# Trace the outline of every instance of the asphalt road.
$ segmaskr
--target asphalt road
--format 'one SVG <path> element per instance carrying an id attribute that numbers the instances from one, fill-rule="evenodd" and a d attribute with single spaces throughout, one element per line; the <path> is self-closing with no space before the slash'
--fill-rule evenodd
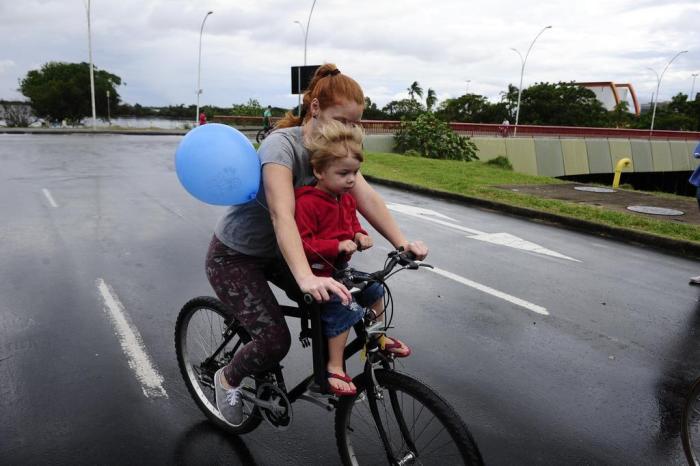
<path id="1" fill-rule="evenodd" d="M 293 427 L 278 433 L 265 424 L 249 435 L 233 439 L 212 428 L 189 397 L 178 371 L 173 344 L 174 325 L 178 309 L 191 297 L 211 294 L 202 266 L 213 226 L 223 209 L 198 203 L 181 188 L 174 173 L 173 155 L 180 137 L 101 135 L 0 135 L 0 419 L 0 464 L 337 464 L 332 416 L 309 404 L 295 403 Z M 393 279 L 397 333 L 415 349 L 401 369 L 427 382 L 454 406 L 472 430 L 487 464 L 684 464 L 679 437 L 680 409 L 688 387 L 700 373 L 700 289 L 688 286 L 687 278 L 700 272 L 699 263 L 591 236 L 385 188 L 379 188 L 408 236 L 425 240 L 432 249 L 428 261 L 440 270 L 404 272 Z M 155 374 L 142 375 L 124 353 L 121 329 L 107 310 L 104 291 L 119 302 L 129 328 L 135 328 Z M 290 386 L 310 371 L 310 353 L 295 341 L 284 367 Z M 378 238 L 374 249 L 353 258 L 354 265 L 372 270 L 381 267 L 388 244 Z M 147 390 L 143 384 L 154 379 L 158 389 Z M 299 323 L 289 322 L 295 338 Z"/>

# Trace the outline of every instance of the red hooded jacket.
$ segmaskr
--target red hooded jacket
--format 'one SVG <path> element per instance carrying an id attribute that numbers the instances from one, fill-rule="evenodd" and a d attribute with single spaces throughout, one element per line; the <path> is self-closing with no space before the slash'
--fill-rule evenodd
<path id="1" fill-rule="evenodd" d="M 332 276 L 333 266 L 341 262 L 346 262 L 350 258 L 345 254 L 339 254 L 338 246 L 341 241 L 354 239 L 356 233 L 367 234 L 358 221 L 356 213 L 356 202 L 353 196 L 346 193 L 337 198 L 312 186 L 305 186 L 295 190 L 296 203 L 295 210 L 295 218 L 303 244 L 304 250 L 315 276 Z"/>

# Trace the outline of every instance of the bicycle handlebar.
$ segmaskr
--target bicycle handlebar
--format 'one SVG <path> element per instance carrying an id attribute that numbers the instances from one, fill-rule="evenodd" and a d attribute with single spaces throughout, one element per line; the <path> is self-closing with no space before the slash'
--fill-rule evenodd
<path id="1" fill-rule="evenodd" d="M 433 268 L 430 264 L 416 261 L 416 256 L 410 251 L 405 251 L 401 247 L 388 254 L 387 262 L 382 270 L 369 273 L 352 268 L 348 268 L 338 271 L 334 274 L 334 278 L 350 289 L 354 292 L 358 292 L 367 287 L 370 283 L 377 282 L 382 282 L 394 269 L 397 265 L 401 265 L 405 269 L 416 270 L 420 267 L 424 267 Z M 315 300 L 311 294 L 305 292 L 303 299 L 306 304 L 312 304 Z"/>

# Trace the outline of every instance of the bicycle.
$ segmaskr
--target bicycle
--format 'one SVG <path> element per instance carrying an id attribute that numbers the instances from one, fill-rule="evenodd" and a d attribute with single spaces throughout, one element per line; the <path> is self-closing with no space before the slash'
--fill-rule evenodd
<path id="1" fill-rule="evenodd" d="M 263 140 L 273 131 L 274 127 L 270 126 L 268 127 L 264 127 L 257 132 L 256 137 L 256 142 L 259 143 Z"/>
<path id="2" fill-rule="evenodd" d="M 700 463 L 700 378 L 694 382 L 684 408 L 681 429 L 681 435 L 684 451 L 689 464 L 698 466 Z"/>
<path id="3" fill-rule="evenodd" d="M 385 323 L 371 321 L 375 317 L 370 311 L 354 327 L 357 337 L 345 347 L 345 361 L 361 350 L 365 361 L 363 371 L 352 380 L 358 390 L 355 396 L 337 398 L 326 393 L 324 338 L 321 332 L 320 305 L 308 294 L 295 306 L 281 306 L 286 316 L 302 318 L 300 340 L 305 348 L 311 345 L 314 372 L 288 392 L 280 365 L 267 372 L 245 378 L 243 384 L 244 421 L 237 428 L 227 423 L 216 408 L 212 377 L 218 369 L 227 364 L 242 345 L 250 341 L 250 337 L 236 320 L 227 321 L 224 304 L 212 297 L 198 297 L 191 300 L 180 311 L 176 324 L 175 341 L 178 364 L 190 394 L 209 420 L 226 431 L 238 435 L 252 431 L 264 420 L 277 430 L 286 430 L 293 420 L 292 402 L 303 400 L 335 413 L 335 434 L 337 446 L 343 465 L 357 465 L 386 460 L 390 465 L 421 464 L 455 464 L 482 465 L 483 461 L 476 443 L 464 422 L 449 404 L 428 386 L 408 375 L 395 370 L 393 355 L 380 352 L 378 339 L 390 326 L 393 315 L 393 299 L 385 281 L 398 271 L 432 266 L 415 260 L 410 253 L 397 250 L 389 253 L 383 269 L 370 274 L 351 268 L 343 270 L 336 278 L 347 286 L 351 293 L 359 292 L 371 283 L 379 283 L 385 287 Z"/>

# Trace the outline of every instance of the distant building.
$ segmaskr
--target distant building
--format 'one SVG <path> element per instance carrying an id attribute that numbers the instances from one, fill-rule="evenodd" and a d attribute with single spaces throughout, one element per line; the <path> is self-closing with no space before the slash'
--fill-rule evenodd
<path id="1" fill-rule="evenodd" d="M 615 106 L 622 102 L 627 102 L 630 112 L 636 115 L 640 115 L 640 106 L 638 102 L 636 94 L 632 85 L 628 83 L 622 84 L 611 82 L 576 82 L 575 84 L 589 89 L 594 92 L 597 98 L 608 111 L 614 110 Z"/>

